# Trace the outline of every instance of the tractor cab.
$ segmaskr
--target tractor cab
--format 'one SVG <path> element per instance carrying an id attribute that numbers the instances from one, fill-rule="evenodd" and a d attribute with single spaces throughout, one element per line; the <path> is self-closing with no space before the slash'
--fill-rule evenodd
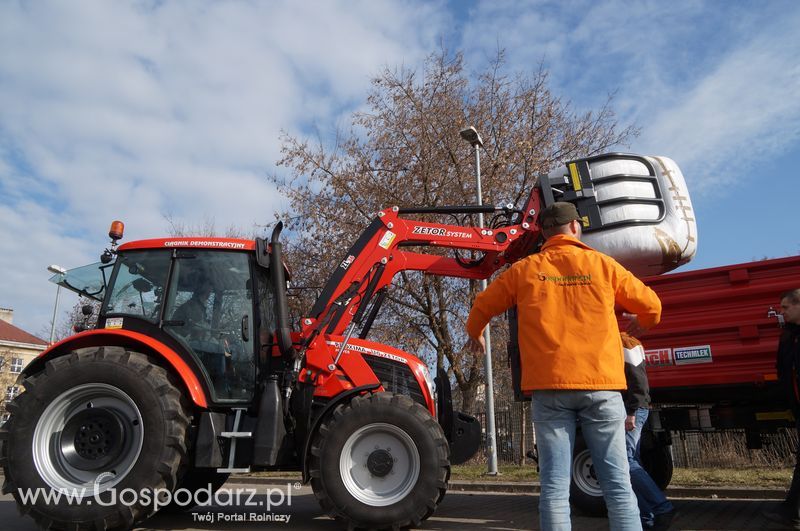
<path id="1" fill-rule="evenodd" d="M 158 333 L 168 336 L 163 342 L 179 345 L 175 350 L 188 357 L 201 368 L 213 403 L 250 402 L 254 397 L 259 369 L 269 370 L 268 366 L 257 367 L 261 349 L 271 349 L 271 337 L 276 325 L 274 315 L 274 291 L 269 270 L 259 265 L 254 258 L 255 243 L 251 241 L 210 238 L 186 238 L 179 239 L 133 242 L 121 245 L 100 312 L 99 326 L 107 328 L 145 328 L 152 337 Z"/>
<path id="2" fill-rule="evenodd" d="M 97 328 L 127 330 L 146 334 L 169 346 L 203 377 L 203 385 L 211 402 L 222 404 L 252 402 L 259 372 L 270 370 L 273 334 L 276 328 L 273 280 L 266 259 L 260 265 L 255 258 L 256 241 L 216 238 L 173 238 L 128 242 L 114 251 L 111 260 L 74 269 L 55 276 L 51 280 L 68 289 L 101 302 Z M 267 254 L 267 246 L 260 245 Z"/>
<path id="3" fill-rule="evenodd" d="M 156 327 L 180 345 L 180 351 L 191 357 L 201 367 L 209 385 L 214 401 L 250 401 L 255 390 L 257 339 L 254 335 L 257 306 L 254 291 L 256 284 L 265 295 L 271 292 L 271 287 L 253 265 L 252 252 L 222 250 L 205 246 L 163 248 L 182 243 L 197 245 L 197 239 L 188 239 L 180 242 L 167 241 L 160 247 L 133 244 L 127 249 L 125 244 L 120 248 L 100 314 L 102 324 L 105 328 Z M 205 239 L 201 244 L 211 244 L 217 241 Z"/>

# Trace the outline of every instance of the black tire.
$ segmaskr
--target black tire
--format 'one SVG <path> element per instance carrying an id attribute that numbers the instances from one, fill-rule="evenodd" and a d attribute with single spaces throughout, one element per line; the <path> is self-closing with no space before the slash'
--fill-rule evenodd
<path id="1" fill-rule="evenodd" d="M 600 486 L 593 469 L 587 445 L 582 437 L 577 436 L 573 456 L 570 491 L 570 500 L 573 505 L 582 512 L 591 516 L 603 516 L 608 513 Z M 659 444 L 651 430 L 643 430 L 640 450 L 642 466 L 652 478 L 658 487 L 663 490 L 669 485 L 673 472 L 673 463 L 671 454 L 667 445 Z"/>
<path id="2" fill-rule="evenodd" d="M 641 464 L 661 490 L 665 490 L 670 483 L 673 473 L 673 461 L 669 446 L 660 442 L 653 432 L 649 430 L 645 430 L 642 435 L 640 450 Z"/>
<path id="3" fill-rule="evenodd" d="M 354 398 L 350 403 L 339 405 L 320 427 L 311 446 L 310 467 L 311 485 L 321 506 L 330 516 L 344 522 L 349 528 L 394 529 L 418 525 L 433 513 L 446 492 L 449 473 L 449 446 L 441 427 L 426 409 L 406 396 L 383 392 Z M 377 493 L 361 487 L 361 480 L 366 480 Z M 383 483 L 397 487 L 382 494 Z"/>
<path id="4" fill-rule="evenodd" d="M 114 347 L 100 347 L 80 350 L 47 362 L 43 371 L 28 377 L 23 383 L 25 390 L 9 406 L 12 416 L 1 432 L 5 442 L 0 460 L 5 476 L 3 492 L 13 495 L 22 513 L 30 514 L 42 529 L 88 530 L 101 529 L 127 529 L 156 512 L 156 503 L 140 500 L 103 507 L 97 500 L 109 503 L 113 486 L 120 495 L 125 488 L 138 492 L 147 488 L 152 495 L 156 489 L 175 490 L 178 471 L 186 460 L 186 436 L 189 423 L 189 409 L 174 377 L 143 354 Z M 79 502 L 23 503 L 21 493 L 26 489 L 42 489 L 50 491 L 84 481 L 92 482 L 91 477 L 102 479 L 104 474 L 108 482 L 100 484 L 95 494 L 90 493 Z M 50 468 L 37 465 L 34 455 L 41 462 L 46 461 Z"/>
<path id="5" fill-rule="evenodd" d="M 573 454 L 571 472 L 570 495 L 570 501 L 572 505 L 583 513 L 590 516 L 605 516 L 607 510 L 600 485 L 595 473 L 588 447 L 583 437 L 577 434 Z"/>

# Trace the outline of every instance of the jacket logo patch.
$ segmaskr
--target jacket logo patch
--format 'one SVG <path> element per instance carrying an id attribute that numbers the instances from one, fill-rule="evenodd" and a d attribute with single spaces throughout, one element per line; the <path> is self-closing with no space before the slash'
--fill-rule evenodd
<path id="1" fill-rule="evenodd" d="M 539 280 L 545 282 L 552 282 L 560 286 L 590 285 L 592 284 L 592 279 L 591 274 L 583 275 L 575 275 L 559 276 L 547 275 L 541 272 L 537 274 Z"/>

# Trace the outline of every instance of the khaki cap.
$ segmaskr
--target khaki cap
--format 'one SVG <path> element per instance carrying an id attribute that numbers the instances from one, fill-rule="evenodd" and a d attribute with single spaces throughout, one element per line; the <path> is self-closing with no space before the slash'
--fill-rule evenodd
<path id="1" fill-rule="evenodd" d="M 580 220 L 581 218 L 574 204 L 566 202 L 556 202 L 541 211 L 539 219 L 542 228 L 546 229 L 566 224 L 574 220 Z"/>

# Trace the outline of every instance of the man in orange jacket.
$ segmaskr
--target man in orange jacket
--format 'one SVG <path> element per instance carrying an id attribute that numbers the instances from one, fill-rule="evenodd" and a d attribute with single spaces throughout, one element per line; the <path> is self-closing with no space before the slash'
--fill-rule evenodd
<path id="1" fill-rule="evenodd" d="M 569 497 L 571 463 L 578 421 L 592 457 L 606 501 L 611 530 L 641 529 L 636 498 L 631 488 L 625 442 L 625 408 L 619 391 L 626 388 L 621 340 L 614 310 L 616 303 L 635 316 L 629 330 L 634 336 L 660 321 L 661 303 L 655 293 L 613 259 L 581 243 L 582 224 L 574 204 L 557 202 L 541 212 L 539 219 L 546 241 L 540 252 L 521 260 L 504 272 L 476 297 L 467 321 L 468 348 L 480 351 L 484 349 L 483 330 L 491 318 L 516 305 L 521 363 L 521 389 L 533 392 L 532 415 L 539 456 L 541 491 L 539 507 L 541 528 L 546 530 L 570 528 Z"/>

